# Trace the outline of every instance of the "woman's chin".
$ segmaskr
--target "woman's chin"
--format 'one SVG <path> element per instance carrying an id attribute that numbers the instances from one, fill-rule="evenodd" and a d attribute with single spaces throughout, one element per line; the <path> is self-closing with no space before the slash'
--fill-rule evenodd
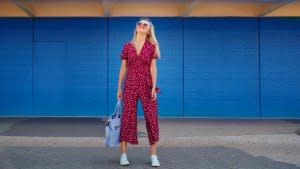
<path id="1" fill-rule="evenodd" d="M 141 33 L 145 34 L 147 33 L 142 30 L 137 30 L 138 33 Z"/>

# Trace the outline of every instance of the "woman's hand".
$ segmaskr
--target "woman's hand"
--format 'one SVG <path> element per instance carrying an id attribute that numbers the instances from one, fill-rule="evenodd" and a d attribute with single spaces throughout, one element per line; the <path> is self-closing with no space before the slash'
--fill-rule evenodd
<path id="1" fill-rule="evenodd" d="M 152 88 L 151 95 L 151 99 L 154 100 L 156 99 L 157 95 L 155 88 Z"/>
<path id="2" fill-rule="evenodd" d="M 122 89 L 119 88 L 117 94 L 117 99 L 122 99 Z"/>

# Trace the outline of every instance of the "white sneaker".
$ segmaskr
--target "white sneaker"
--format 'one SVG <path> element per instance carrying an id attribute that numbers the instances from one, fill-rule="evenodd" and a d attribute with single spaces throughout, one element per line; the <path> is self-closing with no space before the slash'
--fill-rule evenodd
<path id="1" fill-rule="evenodd" d="M 151 163 L 152 167 L 160 167 L 160 163 L 158 159 L 158 156 L 154 154 L 150 156 L 152 157 L 149 159 L 151 159 Z"/>
<path id="2" fill-rule="evenodd" d="M 131 165 L 130 164 L 130 162 L 128 161 L 126 153 L 123 153 L 120 158 L 120 165 L 125 166 Z"/>

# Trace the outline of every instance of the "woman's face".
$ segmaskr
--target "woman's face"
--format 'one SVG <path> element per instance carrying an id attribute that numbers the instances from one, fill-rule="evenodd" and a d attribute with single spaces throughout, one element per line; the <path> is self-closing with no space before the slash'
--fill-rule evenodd
<path id="1" fill-rule="evenodd" d="M 136 24 L 136 31 L 142 33 L 148 34 L 150 31 L 150 23 L 149 22 L 145 20 L 141 20 L 140 22 L 139 20 Z"/>

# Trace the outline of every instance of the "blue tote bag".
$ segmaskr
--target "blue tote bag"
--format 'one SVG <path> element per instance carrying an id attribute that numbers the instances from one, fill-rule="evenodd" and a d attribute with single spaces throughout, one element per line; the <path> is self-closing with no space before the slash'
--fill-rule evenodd
<path id="1" fill-rule="evenodd" d="M 105 134 L 104 143 L 106 146 L 107 147 L 113 147 L 119 145 L 120 130 L 121 124 L 121 118 L 122 108 L 121 99 L 118 99 L 117 104 L 116 104 L 114 112 L 109 117 L 105 127 Z"/>

